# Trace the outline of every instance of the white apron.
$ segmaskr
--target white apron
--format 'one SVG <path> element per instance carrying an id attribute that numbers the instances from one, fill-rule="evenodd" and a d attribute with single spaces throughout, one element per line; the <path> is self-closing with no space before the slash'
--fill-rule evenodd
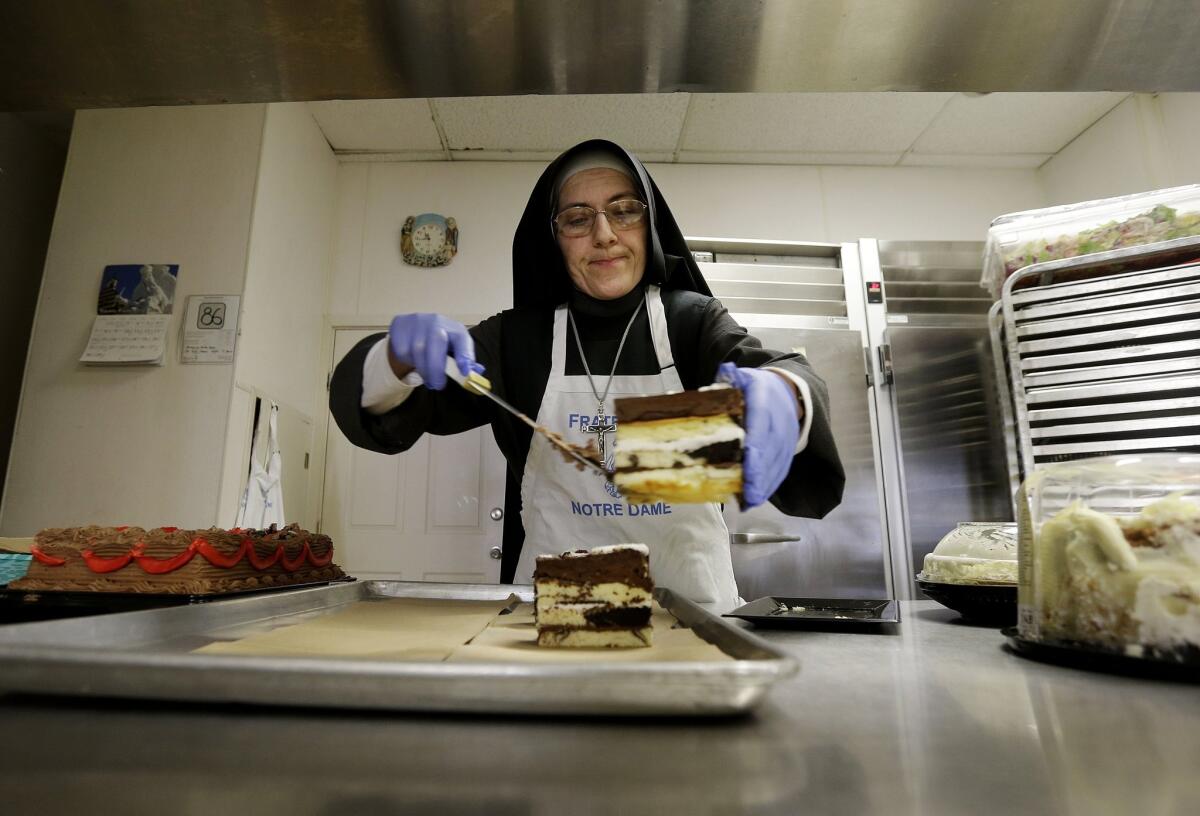
<path id="1" fill-rule="evenodd" d="M 264 466 L 261 434 L 255 434 L 251 454 L 251 470 L 246 487 L 241 497 L 236 523 L 237 528 L 250 529 L 265 529 L 274 524 L 281 529 L 285 524 L 281 478 L 282 470 L 281 455 L 278 443 L 278 430 L 277 426 L 278 406 L 271 401 L 266 443 L 266 462 Z"/>
<path id="2" fill-rule="evenodd" d="M 650 574 L 657 584 L 725 612 L 738 602 L 726 524 L 717 504 L 629 504 L 597 471 L 576 469 L 539 434 L 534 434 L 521 483 L 522 519 L 526 536 L 515 574 L 516 583 L 531 583 L 536 556 L 619 543 L 643 543 L 650 549 Z M 551 369 L 536 422 L 560 433 L 570 444 L 583 444 L 596 434 L 585 435 L 584 428 L 597 421 L 615 425 L 615 416 L 596 417 L 597 400 L 585 375 L 567 376 L 564 372 L 569 329 L 566 306 L 561 306 L 555 313 Z M 682 384 L 673 363 L 664 311 L 658 287 L 647 286 L 645 302 L 661 374 L 613 377 L 605 409 L 611 413 L 614 398 L 682 390 Z M 605 435 L 610 452 L 615 441 L 615 431 Z"/>

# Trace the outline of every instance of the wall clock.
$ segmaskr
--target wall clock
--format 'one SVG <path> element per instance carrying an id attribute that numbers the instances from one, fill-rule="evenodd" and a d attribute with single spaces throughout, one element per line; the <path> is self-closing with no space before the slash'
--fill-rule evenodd
<path id="1" fill-rule="evenodd" d="M 416 266 L 427 267 L 443 266 L 449 263 L 457 252 L 458 230 L 455 219 L 435 213 L 425 213 L 407 217 L 402 228 L 400 245 L 402 257 L 405 263 Z"/>

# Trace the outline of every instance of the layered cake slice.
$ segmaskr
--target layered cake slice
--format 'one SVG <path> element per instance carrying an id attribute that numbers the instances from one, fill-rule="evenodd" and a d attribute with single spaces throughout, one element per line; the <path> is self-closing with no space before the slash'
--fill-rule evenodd
<path id="1" fill-rule="evenodd" d="M 738 496 L 742 489 L 742 464 L 745 433 L 743 394 L 738 388 L 721 384 L 697 390 L 642 397 L 622 398 L 615 401 L 617 428 L 613 482 L 626 499 L 637 502 L 661 500 L 676 503 L 721 502 Z"/>
<path id="2" fill-rule="evenodd" d="M 539 646 L 557 647 L 620 648 L 650 646 L 652 641 L 651 602 L 654 585 L 649 573 L 649 549 L 643 544 L 622 544 L 553 555 L 538 555 L 534 573 L 536 626 Z"/>

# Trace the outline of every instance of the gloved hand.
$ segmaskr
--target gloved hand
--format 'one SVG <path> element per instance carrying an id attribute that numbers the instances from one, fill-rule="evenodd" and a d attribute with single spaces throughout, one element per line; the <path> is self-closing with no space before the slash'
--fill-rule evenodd
<path id="1" fill-rule="evenodd" d="M 460 372 L 466 376 L 472 371 L 483 373 L 483 367 L 475 362 L 473 341 L 467 330 L 462 324 L 438 314 L 418 313 L 395 316 L 390 324 L 388 336 L 390 353 L 399 363 L 416 369 L 426 386 L 434 390 L 442 390 L 446 384 L 445 364 L 448 355 L 453 355 Z"/>
<path id="2" fill-rule="evenodd" d="M 755 507 L 767 501 L 783 481 L 789 470 L 799 438 L 800 426 L 796 390 L 778 374 L 768 370 L 739 367 L 732 363 L 721 363 L 716 380 L 731 383 L 743 392 L 745 405 L 745 431 L 743 471 L 743 499 L 747 508 Z"/>

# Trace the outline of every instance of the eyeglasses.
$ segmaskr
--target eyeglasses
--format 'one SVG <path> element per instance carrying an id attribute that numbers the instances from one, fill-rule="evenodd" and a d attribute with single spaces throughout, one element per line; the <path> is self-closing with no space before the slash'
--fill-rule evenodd
<path id="1" fill-rule="evenodd" d="M 610 227 L 619 230 L 626 230 L 636 227 L 643 222 L 647 208 L 646 204 L 636 199 L 621 199 L 610 203 L 600 211 L 588 206 L 576 206 L 565 209 L 552 220 L 559 234 L 568 237 L 581 237 L 589 234 L 593 230 L 598 214 L 603 213 Z"/>

